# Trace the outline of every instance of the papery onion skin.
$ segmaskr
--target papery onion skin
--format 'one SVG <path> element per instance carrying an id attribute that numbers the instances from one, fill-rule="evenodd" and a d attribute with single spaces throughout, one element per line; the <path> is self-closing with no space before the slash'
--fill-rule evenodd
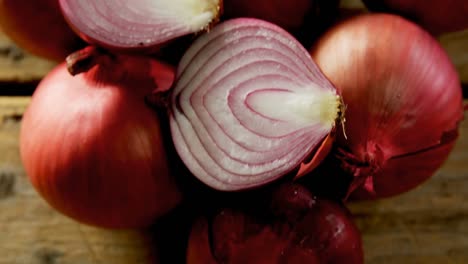
<path id="1" fill-rule="evenodd" d="M 21 48 L 30 53 L 49 60 L 60 62 L 64 60 L 66 56 L 84 46 L 83 42 L 70 28 L 64 19 L 59 7 L 58 0 L 40 0 L 28 1 L 6 0 L 0 0 L 0 29 Z"/>
<path id="2" fill-rule="evenodd" d="M 219 211 L 214 216 L 206 218 L 202 217 L 195 221 L 190 236 L 187 251 L 187 264 L 216 263 L 238 264 L 243 263 L 328 263 L 332 264 L 345 263 L 356 264 L 363 263 L 363 253 L 361 235 L 348 210 L 341 204 L 315 197 L 303 187 L 299 185 L 285 184 L 276 191 L 270 199 L 271 206 L 261 207 L 261 203 L 253 203 L 252 208 L 226 208 Z"/>
<path id="3" fill-rule="evenodd" d="M 239 18 L 224 22 L 214 27 L 209 33 L 199 37 L 184 55 L 178 66 L 176 80 L 171 97 L 170 121 L 173 140 L 178 154 L 193 174 L 204 183 L 218 190 L 232 191 L 258 187 L 273 181 L 294 171 L 306 159 L 311 157 L 326 137 L 332 131 L 339 116 L 341 102 L 336 90 L 320 71 L 301 44 L 284 30 L 273 24 L 262 20 L 247 18 Z M 328 151 L 327 147 L 318 150 Z"/>
<path id="4" fill-rule="evenodd" d="M 343 172 L 353 178 L 349 192 L 358 187 L 359 198 L 379 198 L 393 196 L 407 191 L 419 185 L 431 177 L 447 158 L 456 140 L 459 123 L 463 117 L 462 93 L 458 76 L 446 53 L 431 35 L 415 24 L 398 16 L 386 14 L 368 14 L 349 19 L 338 25 L 325 34 L 310 51 L 322 70 L 341 92 L 346 106 L 346 120 L 344 131 L 338 128 L 336 151 L 331 155 L 337 155 Z"/>
<path id="5" fill-rule="evenodd" d="M 412 20 L 420 25 L 432 33 L 436 35 L 468 29 L 468 5 L 466 0 L 363 0 L 367 8 L 373 11 L 386 12 L 397 14 Z"/>
<path id="6" fill-rule="evenodd" d="M 20 136 L 20 147 L 21 157 L 27 174 L 32 184 L 42 197 L 56 210 L 82 223 L 107 228 L 132 228 L 148 226 L 158 217 L 166 213 L 178 204 L 182 197 L 173 179 L 165 154 L 164 142 L 161 133 L 161 125 L 155 112 L 144 104 L 144 96 L 149 93 L 158 85 L 163 89 L 171 85 L 173 78 L 158 80 L 158 75 L 174 76 L 174 71 L 172 67 L 144 58 L 119 56 L 104 58 L 87 72 L 71 76 L 65 64 L 60 64 L 44 78 L 38 86 L 23 118 Z"/>
<path id="7" fill-rule="evenodd" d="M 217 23 L 222 11 L 222 0 L 186 0 L 184 4 L 176 1 L 152 0 L 136 0 L 132 1 L 120 0 L 85 1 L 65 0 L 58 0 L 63 13 L 71 28 L 83 39 L 91 44 L 100 46 L 118 52 L 143 53 L 154 53 L 175 39 L 183 36 L 205 31 Z"/>

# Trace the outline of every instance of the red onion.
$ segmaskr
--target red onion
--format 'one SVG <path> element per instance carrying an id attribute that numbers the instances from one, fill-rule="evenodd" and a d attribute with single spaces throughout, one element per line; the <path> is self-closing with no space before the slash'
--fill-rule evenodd
<path id="1" fill-rule="evenodd" d="M 268 21 L 288 30 L 299 28 L 303 23 L 306 15 L 315 3 L 317 1 L 305 0 L 292 0 L 288 1 L 274 0 L 224 0 L 224 15 L 229 18 L 244 17 L 250 17 L 257 18 Z"/>
<path id="2" fill-rule="evenodd" d="M 91 43 L 113 49 L 125 50 L 132 49 L 152 49 L 156 46 L 181 36 L 206 30 L 218 19 L 222 0 L 190 0 L 174 1 L 152 0 L 135 0 L 131 1 L 121 0 L 102 0 L 98 1 L 88 0 L 81 1 L 71 0 L 59 0 L 61 7 L 66 19 L 82 38 Z"/>
<path id="3" fill-rule="evenodd" d="M 180 62 L 171 99 L 170 123 L 175 146 L 181 158 L 196 177 L 209 186 L 221 190 L 238 190 L 259 186 L 272 181 L 294 170 L 307 158 L 311 156 L 333 129 L 339 116 L 341 101 L 335 89 L 320 71 L 306 50 L 287 32 L 275 25 L 261 20 L 244 18 L 227 21 L 214 27 L 210 32 L 198 38 L 185 54 Z"/>
<path id="4" fill-rule="evenodd" d="M 465 0 L 362 0 L 370 10 L 384 12 L 389 12 L 401 15 L 416 22 L 435 34 L 457 31 L 468 29 L 468 2 Z"/>
<path id="5" fill-rule="evenodd" d="M 59 7 L 58 0 L 39 0 L 29 1 L 7 0 L 0 0 L 0 29 L 21 48 L 37 56 L 56 61 L 63 61 L 66 56 L 82 47 L 84 43 L 80 39 L 69 27 L 64 19 Z"/>
<path id="6" fill-rule="evenodd" d="M 291 0 L 287 1 L 281 0 L 224 0 L 224 12 L 223 17 L 228 18 L 247 17 L 256 18 L 268 21 L 277 25 L 285 29 L 290 32 L 300 40 L 309 42 L 323 32 L 338 16 L 339 0 Z"/>
<path id="7" fill-rule="evenodd" d="M 320 263 L 339 264 L 343 263 L 356 264 L 363 263 L 363 253 L 361 236 L 348 210 L 341 204 L 315 197 L 302 186 L 289 184 L 282 186 L 274 192 L 271 205 L 253 204 L 256 208 L 230 209 L 223 209 L 212 217 L 200 218 L 194 223 L 188 244 L 187 253 L 187 264 L 193 264 L 206 263 L 210 264 L 223 263 L 237 264 L 260 263 L 302 263 Z"/>
<path id="8" fill-rule="evenodd" d="M 462 94 L 457 72 L 444 51 L 433 37 L 416 25 L 398 16 L 383 14 L 361 15 L 347 20 L 333 28 L 322 38 L 312 50 L 313 56 L 323 71 L 342 93 L 343 100 L 347 107 L 346 113 L 345 134 L 338 128 L 335 156 L 337 155 L 343 171 L 354 179 L 350 189 L 359 188 L 355 195 L 363 198 L 391 196 L 410 190 L 430 177 L 443 163 L 449 154 L 457 138 L 458 125 L 463 117 Z"/>
<path id="9" fill-rule="evenodd" d="M 174 73 L 172 67 L 141 57 L 105 55 L 96 55 L 90 48 L 71 56 L 72 70 L 80 70 L 94 59 L 97 64 L 85 72 L 74 76 L 68 72 L 65 64 L 60 64 L 41 81 L 23 118 L 20 136 L 20 145 L 21 157 L 27 174 L 33 185 L 45 200 L 58 211 L 80 222 L 101 227 L 114 228 L 140 227 L 149 225 L 158 217 L 166 213 L 180 202 L 181 196 L 170 172 L 158 117 L 144 102 L 144 96 L 152 92 L 156 85 L 165 90 L 172 84 Z"/>

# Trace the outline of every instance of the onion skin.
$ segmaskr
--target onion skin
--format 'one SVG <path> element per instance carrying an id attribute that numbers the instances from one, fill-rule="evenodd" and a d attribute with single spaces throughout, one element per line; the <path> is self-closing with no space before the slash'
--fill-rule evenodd
<path id="1" fill-rule="evenodd" d="M 412 20 L 428 30 L 435 35 L 468 29 L 468 3 L 464 0 L 363 0 L 367 8 L 373 11 L 386 12 L 398 14 Z"/>
<path id="2" fill-rule="evenodd" d="M 256 208 L 230 209 L 224 209 L 220 211 L 211 218 L 200 218 L 194 223 L 187 248 L 187 264 L 218 263 L 240 264 L 245 263 L 338 263 L 349 263 L 356 264 L 363 263 L 363 254 L 361 236 L 348 210 L 341 204 L 315 197 L 303 187 L 299 185 L 286 184 L 279 187 L 273 195 L 270 206 L 261 207 L 260 203 L 254 203 Z"/>
<path id="3" fill-rule="evenodd" d="M 58 4 L 58 0 L 34 0 L 28 1 L 6 0 L 0 0 L 0 29 L 21 48 L 37 56 L 45 58 L 54 61 L 60 62 L 64 60 L 66 56 L 84 46 L 84 42 L 71 30 L 62 15 Z"/>
<path id="4" fill-rule="evenodd" d="M 450 141 L 441 143 L 441 145 L 435 148 L 417 153 L 407 156 L 389 159 L 386 164 L 382 168 L 380 172 L 373 177 L 373 191 L 365 185 L 355 190 L 352 195 L 352 199 L 365 199 L 381 197 L 387 197 L 406 192 L 413 189 L 428 179 L 437 170 L 443 165 L 446 159 L 451 152 L 456 142 L 455 138 L 451 138 Z M 388 177 L 387 175 L 391 175 L 393 177 Z"/>
<path id="5" fill-rule="evenodd" d="M 116 57 L 105 57 L 95 66 L 88 71 L 74 76 L 70 75 L 65 64 L 60 64 L 41 81 L 23 118 L 20 136 L 20 147 L 21 157 L 26 171 L 32 184 L 45 200 L 58 211 L 82 223 L 107 228 L 131 228 L 148 226 L 158 217 L 166 213 L 178 204 L 182 197 L 170 173 L 159 121 L 155 112 L 144 104 L 144 96 L 150 93 L 158 84 L 163 90 L 172 84 L 165 79 L 158 80 L 158 75 L 174 75 L 173 68 L 145 58 L 120 56 Z"/>
<path id="6" fill-rule="evenodd" d="M 345 135 L 341 129 L 337 129 L 336 149 L 332 155 L 336 155 L 340 161 L 341 171 L 353 178 L 349 192 L 353 192 L 356 187 L 359 198 L 379 198 L 393 196 L 409 190 L 419 185 L 432 176 L 447 158 L 457 138 L 458 124 L 463 118 L 462 92 L 457 72 L 444 51 L 431 35 L 416 25 L 398 16 L 386 14 L 368 14 L 349 19 L 331 29 L 310 51 L 322 70 L 341 92 L 347 108 L 346 112 Z"/>

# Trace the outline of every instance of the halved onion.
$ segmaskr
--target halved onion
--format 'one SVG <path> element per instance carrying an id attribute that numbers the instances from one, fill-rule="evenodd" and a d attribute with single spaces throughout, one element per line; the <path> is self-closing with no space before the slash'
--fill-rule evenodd
<path id="1" fill-rule="evenodd" d="M 324 140 L 333 130 L 340 115 L 341 100 L 336 90 L 315 64 L 307 51 L 288 33 L 280 27 L 265 21 L 249 18 L 240 18 L 227 21 L 214 27 L 211 31 L 198 38 L 185 54 L 180 62 L 171 99 L 170 123 L 175 147 L 180 156 L 192 173 L 205 184 L 220 190 L 240 190 L 263 185 L 293 171 L 320 149 L 321 154 L 329 149 L 319 147 Z"/>
<path id="2" fill-rule="evenodd" d="M 121 49 L 152 48 L 175 38 L 204 30 L 218 19 L 222 0 L 173 0 L 169 1 L 159 0 L 102 0 L 98 1 L 88 0 L 59 0 L 64 16 L 73 28 L 86 40 L 90 43 L 96 44 L 113 49 Z"/>

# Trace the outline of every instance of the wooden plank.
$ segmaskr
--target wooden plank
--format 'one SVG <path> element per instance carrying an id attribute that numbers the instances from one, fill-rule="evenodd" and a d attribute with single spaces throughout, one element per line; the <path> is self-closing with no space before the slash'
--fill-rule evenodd
<path id="1" fill-rule="evenodd" d="M 85 226 L 65 217 L 49 207 L 36 193 L 27 179 L 19 157 L 18 138 L 22 114 L 30 101 L 30 97 L 0 97 L 0 264 L 48 264 L 59 263 L 63 264 L 130 263 L 153 263 L 156 259 L 152 234 L 148 231 L 135 231 L 129 230 L 117 231 L 107 230 Z M 366 263 L 415 263 L 428 264 L 451 263 L 468 263 L 468 181 L 468 119 L 461 124 L 461 133 L 455 149 L 443 167 L 427 182 L 411 192 L 392 198 L 379 201 L 352 203 L 349 206 L 363 235 Z M 19 51 L 7 38 L 0 33 L 0 82 L 37 80 L 46 74 L 55 64 Z M 468 32 L 462 32 L 441 37 L 440 41 L 451 57 L 460 73 L 460 79 L 468 83 Z M 344 7 L 362 8 L 362 4 L 355 0 L 344 0 Z"/>
<path id="2" fill-rule="evenodd" d="M 462 31 L 443 35 L 439 39 L 442 45 L 448 54 L 458 71 L 460 78 L 463 83 L 468 84 L 468 30 L 464 30 L 466 31 Z"/>
<path id="3" fill-rule="evenodd" d="M 41 78 L 57 64 L 55 63 L 32 55 L 20 49 L 7 37 L 0 31 L 0 82 L 28 82 L 37 80 Z"/>

